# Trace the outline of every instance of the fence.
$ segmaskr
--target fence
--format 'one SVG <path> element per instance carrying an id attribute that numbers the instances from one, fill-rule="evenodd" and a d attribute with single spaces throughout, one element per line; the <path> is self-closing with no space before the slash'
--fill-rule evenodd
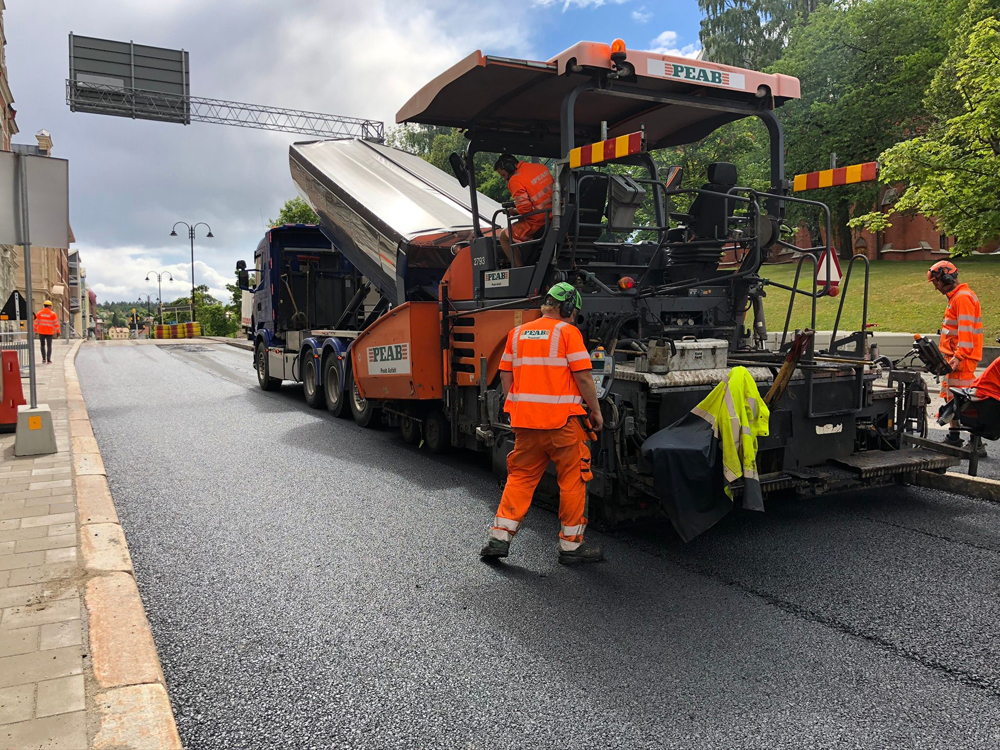
<path id="1" fill-rule="evenodd" d="M 28 369 L 28 349 L 27 332 L 17 331 L 0 331 L 0 350 L 17 350 L 19 365 L 22 370 Z"/>

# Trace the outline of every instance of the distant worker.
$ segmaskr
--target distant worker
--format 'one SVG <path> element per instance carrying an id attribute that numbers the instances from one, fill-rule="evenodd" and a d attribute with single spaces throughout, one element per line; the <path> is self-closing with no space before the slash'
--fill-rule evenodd
<path id="1" fill-rule="evenodd" d="M 958 269 L 951 261 L 943 260 L 934 264 L 927 272 L 928 279 L 938 291 L 947 296 L 948 302 L 941 328 L 939 348 L 953 371 L 943 379 L 940 396 L 947 401 L 951 401 L 951 388 L 968 388 L 973 384 L 977 367 L 982 357 L 983 339 L 980 303 L 977 297 L 967 284 L 958 284 Z M 958 447 L 963 445 L 958 420 L 953 420 L 944 443 Z"/>
<path id="2" fill-rule="evenodd" d="M 542 317 L 532 322 L 518 326 L 508 334 L 505 352 L 499 365 L 502 385 L 506 398 L 505 411 L 509 414 L 515 437 L 514 447 L 507 460 L 508 478 L 487 542 L 480 554 L 483 559 L 507 557 L 510 543 L 529 509 L 536 486 L 551 461 L 555 463 L 560 493 L 559 562 L 563 564 L 591 563 L 604 559 L 599 547 L 583 544 L 586 523 L 586 483 L 592 478 L 589 449 L 586 443 L 588 427 L 597 432 L 604 426 L 595 385 L 592 379 L 590 358 L 581 333 L 572 323 L 582 306 L 582 296 L 573 285 L 563 282 L 555 285 L 549 290 L 541 307 Z M 590 420 L 585 427 L 584 401 L 591 408 Z"/>
<path id="3" fill-rule="evenodd" d="M 511 154 L 502 154 L 495 163 L 494 168 L 498 175 L 506 181 L 514 204 L 513 210 L 518 216 L 535 211 L 550 210 L 552 205 L 553 185 L 553 178 L 547 167 L 541 164 L 519 161 Z M 546 213 L 538 213 L 518 220 L 511 227 L 514 243 L 520 243 L 535 238 L 544 227 L 546 222 Z M 522 265 L 520 250 L 516 247 L 512 248 L 511 238 L 505 228 L 498 234 L 503 251 L 513 266 L 518 267 Z"/>
<path id="4" fill-rule="evenodd" d="M 53 336 L 60 335 L 60 325 L 57 314 L 52 310 L 52 304 L 51 300 L 45 300 L 43 308 L 36 314 L 34 322 L 34 331 L 39 337 L 43 363 L 51 363 L 52 345 Z"/>

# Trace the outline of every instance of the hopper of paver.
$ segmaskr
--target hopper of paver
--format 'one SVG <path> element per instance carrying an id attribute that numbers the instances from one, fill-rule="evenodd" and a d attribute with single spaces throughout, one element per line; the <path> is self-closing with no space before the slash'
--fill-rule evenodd
<path id="1" fill-rule="evenodd" d="M 299 142 L 290 147 L 291 174 L 301 195 L 320 217 L 322 231 L 392 306 L 408 301 L 438 300 L 438 285 L 458 249 L 469 242 L 473 232 L 473 210 L 468 189 L 462 187 L 456 178 L 416 156 L 384 145 L 362 140 Z M 481 231 L 488 232 L 491 217 L 502 208 L 498 203 L 479 193 L 477 210 Z"/>

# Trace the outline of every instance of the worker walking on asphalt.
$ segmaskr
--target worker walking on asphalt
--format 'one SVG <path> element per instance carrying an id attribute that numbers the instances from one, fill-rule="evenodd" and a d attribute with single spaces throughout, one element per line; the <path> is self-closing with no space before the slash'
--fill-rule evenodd
<path id="1" fill-rule="evenodd" d="M 541 307 L 542 317 L 533 322 L 516 327 L 508 335 L 505 352 L 500 363 L 501 381 L 506 398 L 505 411 L 509 413 L 516 443 L 507 460 L 508 478 L 487 542 L 480 552 L 482 558 L 502 558 L 508 556 L 509 546 L 530 506 L 535 489 L 550 461 L 555 462 L 560 490 L 559 562 L 563 564 L 589 563 L 604 559 L 600 548 L 583 543 L 586 524 L 586 483 L 591 479 L 590 454 L 586 439 L 584 402 L 590 407 L 590 427 L 598 433 L 603 425 L 596 389 L 592 379 L 590 358 L 581 333 L 572 323 L 582 306 L 582 296 L 573 285 L 563 282 L 555 285 L 549 290 Z"/>
<path id="2" fill-rule="evenodd" d="M 500 177 L 506 181 L 513 201 L 516 214 L 521 215 L 536 211 L 552 209 L 553 179 L 547 167 L 541 164 L 528 162 L 519 162 L 512 154 L 502 154 L 493 166 Z M 544 228 L 546 221 L 546 213 L 538 213 L 518 220 L 511 228 L 514 243 L 520 243 L 533 239 Z M 522 261 L 519 248 L 512 248 L 511 239 L 505 227 L 498 236 L 504 253 L 515 267 L 522 266 Z"/>
<path id="3" fill-rule="evenodd" d="M 953 371 L 942 380 L 941 397 L 946 401 L 951 401 L 951 388 L 967 388 L 973 385 L 977 366 L 982 357 L 983 339 L 980 303 L 977 297 L 967 284 L 958 284 L 958 269 L 951 261 L 943 260 L 934 264 L 927 272 L 928 279 L 938 291 L 947 296 L 948 302 L 941 328 L 939 347 Z M 951 423 L 945 443 L 959 447 L 963 445 L 957 419 Z"/>
<path id="4" fill-rule="evenodd" d="M 53 337 L 60 334 L 60 325 L 57 314 L 52 310 L 52 304 L 51 300 L 45 300 L 43 308 L 36 314 L 34 322 L 34 331 L 39 338 L 43 362 L 51 364 L 52 344 Z"/>

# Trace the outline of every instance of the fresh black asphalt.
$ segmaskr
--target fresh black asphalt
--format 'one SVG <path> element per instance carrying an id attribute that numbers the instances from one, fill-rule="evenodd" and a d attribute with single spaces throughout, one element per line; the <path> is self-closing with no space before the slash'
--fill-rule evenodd
<path id="1" fill-rule="evenodd" d="M 1000 746 L 1000 600 L 1000 505 L 917 489 L 895 488 L 769 505 L 767 514 L 736 513 L 687 546 L 665 528 L 590 537 L 606 546 L 608 562 L 571 570 L 556 564 L 556 515 L 534 508 L 505 565 L 486 566 L 476 558 L 500 494 L 487 463 L 468 453 L 439 458 L 404 444 L 394 431 L 366 430 L 306 406 L 297 386 L 266 394 L 257 388 L 248 352 L 218 344 L 84 346 L 75 362 L 164 669 L 182 740 L 189 750 L 204 748 L 995 748 Z"/>

